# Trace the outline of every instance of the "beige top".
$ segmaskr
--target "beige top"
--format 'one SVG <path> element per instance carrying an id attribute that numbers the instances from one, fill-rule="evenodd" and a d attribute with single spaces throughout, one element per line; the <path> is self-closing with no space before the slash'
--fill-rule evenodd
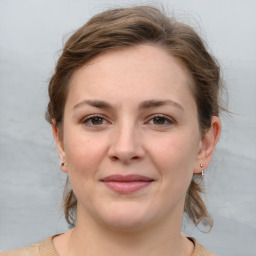
<path id="1" fill-rule="evenodd" d="M 53 237 L 55 236 L 52 236 L 48 238 L 39 243 L 30 245 L 30 246 L 23 248 L 8 251 L 0 253 L 0 256 L 59 256 L 53 245 Z M 194 243 L 195 244 L 195 248 L 193 253 L 192 256 L 216 256 L 208 251 L 194 239 L 190 238 Z"/>

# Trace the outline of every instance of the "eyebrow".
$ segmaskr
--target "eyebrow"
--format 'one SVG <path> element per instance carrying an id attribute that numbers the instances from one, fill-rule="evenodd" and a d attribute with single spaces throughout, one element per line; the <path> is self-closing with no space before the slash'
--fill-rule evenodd
<path id="1" fill-rule="evenodd" d="M 171 100 L 149 100 L 147 101 L 141 102 L 139 105 L 139 109 L 148 109 L 165 105 L 172 105 L 182 110 L 183 110 L 183 107 L 179 104 L 178 103 Z M 99 100 L 85 100 L 77 104 L 73 107 L 73 111 L 74 110 L 84 105 L 87 105 L 102 109 L 113 109 L 112 105 L 107 102 Z"/>
<path id="2" fill-rule="evenodd" d="M 104 101 L 98 100 L 85 100 L 77 104 L 73 107 L 73 111 L 74 110 L 84 105 L 87 105 L 102 109 L 110 109 L 113 107 L 110 104 Z"/>
<path id="3" fill-rule="evenodd" d="M 139 105 L 139 109 L 147 109 L 155 107 L 157 107 L 165 105 L 172 105 L 179 108 L 179 109 L 183 110 L 183 107 L 179 104 L 178 103 L 171 100 L 148 100 L 143 102 Z"/>

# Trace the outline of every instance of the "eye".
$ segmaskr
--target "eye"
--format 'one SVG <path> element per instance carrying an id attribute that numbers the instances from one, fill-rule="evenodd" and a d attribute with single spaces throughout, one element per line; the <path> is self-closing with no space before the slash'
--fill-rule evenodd
<path id="1" fill-rule="evenodd" d="M 155 126 L 164 126 L 164 127 L 173 125 L 175 123 L 173 119 L 164 115 L 156 115 L 152 117 L 150 118 L 152 119 L 149 119 L 148 123 Z"/>
<path id="2" fill-rule="evenodd" d="M 98 127 L 108 124 L 108 121 L 102 116 L 97 115 L 93 116 L 89 116 L 83 119 L 82 122 L 85 125 L 89 127 Z"/>

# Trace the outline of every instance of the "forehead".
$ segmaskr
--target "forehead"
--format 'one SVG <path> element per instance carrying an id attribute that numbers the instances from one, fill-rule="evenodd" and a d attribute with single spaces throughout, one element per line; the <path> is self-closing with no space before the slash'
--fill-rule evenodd
<path id="1" fill-rule="evenodd" d="M 166 49 L 157 46 L 149 45 L 139 45 L 132 47 L 123 49 L 115 50 L 100 54 L 91 60 L 73 74 L 70 85 L 69 97 L 75 96 L 78 97 L 93 97 L 102 96 L 107 97 L 113 95 L 115 99 L 118 94 L 121 99 L 125 96 L 130 99 L 136 97 L 145 100 L 144 98 L 155 96 L 164 97 L 168 94 L 174 97 L 178 97 L 189 93 L 192 97 L 193 79 L 183 63 L 178 59 L 169 54 Z"/>

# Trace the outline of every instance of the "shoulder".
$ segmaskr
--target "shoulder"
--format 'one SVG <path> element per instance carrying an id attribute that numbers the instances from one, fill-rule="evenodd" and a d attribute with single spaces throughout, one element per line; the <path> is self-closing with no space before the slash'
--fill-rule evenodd
<path id="1" fill-rule="evenodd" d="M 192 256 L 216 256 L 216 255 L 208 251 L 206 248 L 196 241 L 196 239 L 190 237 L 189 239 L 192 240 L 195 246 L 194 252 L 193 252 Z"/>
<path id="2" fill-rule="evenodd" d="M 38 256 L 40 255 L 39 246 L 40 248 L 40 243 L 36 244 L 33 244 L 29 246 L 22 248 L 12 250 L 0 253 L 0 256 L 31 256 L 29 255 Z"/>
<path id="3" fill-rule="evenodd" d="M 50 237 L 46 239 L 39 243 L 33 244 L 26 247 L 12 250 L 0 253 L 0 256 L 58 256 L 53 245 L 52 239 L 54 238 L 52 237 Z"/>

